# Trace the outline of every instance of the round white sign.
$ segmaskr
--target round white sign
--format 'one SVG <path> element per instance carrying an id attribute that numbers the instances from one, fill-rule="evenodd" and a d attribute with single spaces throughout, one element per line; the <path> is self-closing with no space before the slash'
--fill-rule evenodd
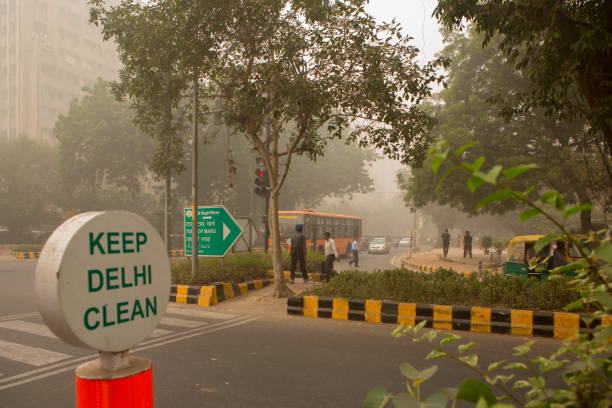
<path id="1" fill-rule="evenodd" d="M 57 336 L 69 344 L 109 352 L 123 351 L 133 347 L 147 337 L 157 325 L 165 312 L 170 292 L 170 264 L 162 239 L 154 228 L 139 215 L 123 211 L 81 213 L 69 219 L 54 231 L 41 252 L 35 275 L 35 289 L 38 307 L 44 321 Z"/>

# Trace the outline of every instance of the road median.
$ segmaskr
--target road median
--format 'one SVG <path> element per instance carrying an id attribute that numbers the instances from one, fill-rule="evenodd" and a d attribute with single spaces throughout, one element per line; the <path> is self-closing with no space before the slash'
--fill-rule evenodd
<path id="1" fill-rule="evenodd" d="M 271 279 L 260 279 L 236 284 L 234 283 L 213 283 L 209 285 L 198 286 L 186 285 L 179 285 L 173 284 L 171 287 L 170 301 L 172 302 L 197 305 L 203 307 L 208 307 L 213 306 L 225 300 L 246 294 L 251 291 L 263 288 L 271 284 L 274 281 Z"/>

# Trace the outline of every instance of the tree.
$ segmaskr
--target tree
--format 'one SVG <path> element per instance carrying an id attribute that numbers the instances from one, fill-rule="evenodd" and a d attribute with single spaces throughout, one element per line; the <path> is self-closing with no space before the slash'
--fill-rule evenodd
<path id="1" fill-rule="evenodd" d="M 142 191 L 150 177 L 148 167 L 153 151 L 152 141 L 145 135 L 136 129 L 132 123 L 133 115 L 127 104 L 117 101 L 111 93 L 107 82 L 100 80 L 91 87 L 86 87 L 82 98 L 72 102 L 68 113 L 59 117 L 54 130 L 54 135 L 58 141 L 60 183 L 62 194 L 60 202 L 65 211 L 78 211 L 120 209 L 131 210 L 139 213 L 151 220 L 158 211 L 159 207 L 152 196 Z"/>
<path id="2" fill-rule="evenodd" d="M 54 187 L 57 183 L 57 158 L 55 149 L 50 145 L 38 142 L 23 136 L 13 139 L 0 139 L 0 225 L 6 226 L 13 237 L 19 237 L 26 229 L 39 226 L 44 223 L 48 222 L 56 217 L 57 209 L 54 202 L 55 194 Z"/>
<path id="3" fill-rule="evenodd" d="M 515 1 L 495 0 L 484 2 L 473 0 L 440 0 L 434 12 L 440 22 L 449 28 L 461 27 L 464 22 L 473 25 L 478 32 L 484 34 L 482 45 L 487 45 L 499 34 L 502 38 L 495 45 L 502 55 L 524 73 L 529 82 L 529 87 L 509 94 L 502 98 L 509 102 L 507 113 L 521 115 L 536 108 L 543 108 L 548 114 L 568 122 L 576 120 L 586 123 L 588 143 L 593 145 L 605 166 L 608 183 L 612 183 L 612 173 L 609 163 L 612 152 L 612 61 L 612 7 L 609 1 L 591 0 L 578 1 L 566 0 L 527 0 Z"/>
<path id="4" fill-rule="evenodd" d="M 439 122 L 434 131 L 435 136 L 446 138 L 456 148 L 473 139 L 480 144 L 465 155 L 484 156 L 499 165 L 509 165 L 513 163 L 537 163 L 541 168 L 522 179 L 525 189 L 529 184 L 539 188 L 553 188 L 565 194 L 570 200 L 584 204 L 598 203 L 605 208 L 610 205 L 610 187 L 606 174 L 606 163 L 602 161 L 597 149 L 593 145 L 583 143 L 585 130 L 579 126 L 573 126 L 545 115 L 544 111 L 534 109 L 519 116 L 507 117 L 500 114 L 498 106 L 491 100 L 499 91 L 511 94 L 523 92 L 530 84 L 521 71 L 515 70 L 497 49 L 499 38 L 491 38 L 489 46 L 481 48 L 482 36 L 472 30 L 466 35 L 449 32 L 443 55 L 453 59 L 449 69 L 448 88 L 440 93 L 432 110 Z M 410 175 L 404 173 L 399 175 L 398 182 L 404 191 L 407 204 L 421 208 L 429 202 L 453 206 L 471 214 L 479 213 L 476 208 L 480 198 L 461 187 L 466 177 L 463 173 L 448 173 L 449 180 L 439 188 L 435 188 L 443 176 L 424 169 L 413 168 Z M 501 214 L 516 209 L 517 201 L 507 200 L 485 207 L 485 212 Z M 582 231 L 591 229 L 591 211 L 581 212 Z"/>
<path id="5" fill-rule="evenodd" d="M 115 38 L 124 66 L 121 76 L 122 88 L 131 98 L 156 98 L 136 86 L 152 72 L 178 72 L 183 83 L 177 90 L 188 90 L 188 78 L 197 78 L 203 95 L 221 99 L 225 123 L 243 134 L 264 160 L 270 181 L 270 202 L 269 215 L 275 274 L 275 296 L 282 296 L 288 292 L 283 282 L 278 215 L 280 192 L 295 156 L 319 157 L 331 139 L 343 137 L 343 130 L 352 128 L 347 140 L 381 148 L 388 156 L 402 159 L 405 163 L 422 161 L 430 140 L 428 134 L 433 120 L 418 105 L 429 93 L 429 84 L 440 79 L 433 65 L 421 67 L 414 61 L 418 50 L 409 44 L 410 38 L 402 35 L 398 23 L 379 24 L 363 10 L 363 1 L 312 2 L 281 0 L 226 1 L 221 5 L 213 1 L 169 0 L 139 7 L 128 1 L 116 7 L 104 8 L 102 0 L 93 0 L 92 19 L 102 25 L 106 38 Z M 140 16 L 150 25 L 140 25 L 137 34 L 131 23 Z M 180 100 L 181 96 L 177 91 L 170 101 Z"/>

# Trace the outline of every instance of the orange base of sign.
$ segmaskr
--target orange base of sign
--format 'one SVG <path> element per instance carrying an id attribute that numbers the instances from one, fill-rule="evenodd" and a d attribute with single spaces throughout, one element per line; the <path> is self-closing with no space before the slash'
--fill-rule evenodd
<path id="1" fill-rule="evenodd" d="M 153 397 L 153 392 L 152 367 L 135 375 L 114 379 L 87 379 L 76 376 L 76 384 L 77 408 L 153 408 L 154 404 Z"/>

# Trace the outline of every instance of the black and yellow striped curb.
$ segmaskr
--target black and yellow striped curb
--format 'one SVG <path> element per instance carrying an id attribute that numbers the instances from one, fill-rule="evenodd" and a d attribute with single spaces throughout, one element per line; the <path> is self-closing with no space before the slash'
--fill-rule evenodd
<path id="1" fill-rule="evenodd" d="M 263 279 L 238 284 L 226 283 L 216 283 L 204 286 L 172 285 L 171 288 L 170 301 L 178 303 L 193 304 L 204 307 L 210 307 L 224 300 L 245 294 L 249 291 L 260 289 L 271 284 L 274 281 L 270 279 Z"/>
<path id="2" fill-rule="evenodd" d="M 15 251 L 11 251 L 9 255 L 19 259 L 35 259 L 39 258 L 40 252 L 27 252 Z"/>
<path id="3" fill-rule="evenodd" d="M 325 278 L 325 274 L 317 273 L 308 273 L 308 277 L 310 281 L 321 281 Z M 290 271 L 283 271 L 283 280 L 286 282 L 290 280 Z M 267 272 L 267 276 L 271 278 L 274 278 L 274 271 L 272 270 L 268 270 Z M 302 278 L 302 274 L 297 272 L 295 273 L 296 278 Z"/>
<path id="4" fill-rule="evenodd" d="M 462 330 L 481 333 L 490 333 L 550 337 L 561 339 L 571 337 L 579 333 L 589 333 L 600 324 L 608 326 L 612 325 L 612 315 L 594 321 L 587 327 L 579 314 L 575 313 L 473 307 L 404 303 L 382 300 L 359 300 L 314 296 L 288 297 L 288 314 L 315 317 L 382 323 L 402 324 L 413 326 L 425 320 L 428 328 L 452 330 Z"/>
<path id="5" fill-rule="evenodd" d="M 185 250 L 170 250 L 170 256 L 173 257 L 184 257 L 185 255 Z"/>

